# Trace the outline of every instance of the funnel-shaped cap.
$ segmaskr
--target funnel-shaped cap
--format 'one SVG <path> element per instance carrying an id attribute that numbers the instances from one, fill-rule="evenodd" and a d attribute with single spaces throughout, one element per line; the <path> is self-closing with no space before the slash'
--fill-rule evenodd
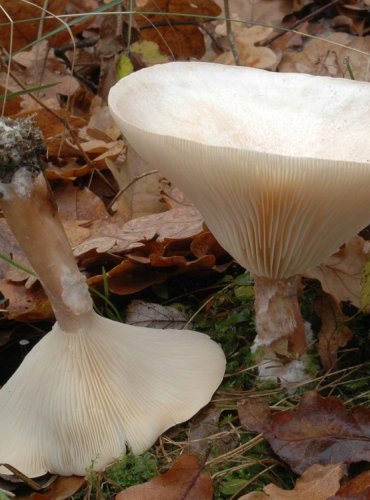
<path id="1" fill-rule="evenodd" d="M 366 83 L 299 74 L 273 73 L 250 68 L 224 66 L 215 64 L 186 62 L 160 65 L 139 71 L 121 80 L 110 90 L 109 103 L 112 114 L 131 144 L 144 159 L 155 166 L 182 189 L 201 211 L 209 227 L 220 243 L 238 262 L 257 275 L 272 278 L 289 277 L 318 265 L 370 221 L 370 115 L 367 104 L 370 100 L 370 85 Z"/>

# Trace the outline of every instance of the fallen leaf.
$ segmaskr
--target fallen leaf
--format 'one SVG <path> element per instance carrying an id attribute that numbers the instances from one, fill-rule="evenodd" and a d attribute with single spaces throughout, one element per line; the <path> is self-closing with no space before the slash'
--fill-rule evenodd
<path id="1" fill-rule="evenodd" d="M 313 498 L 316 500 L 328 500 L 328 497 L 336 493 L 340 486 L 340 481 L 344 474 L 342 466 L 338 464 L 321 465 L 315 464 L 308 468 L 297 481 L 293 490 L 284 490 L 271 483 L 264 487 L 264 493 L 257 492 L 255 493 L 250 493 L 239 498 L 239 500 L 262 500 L 266 499 L 281 500 L 289 499 L 296 500 L 310 500 Z"/>
<path id="2" fill-rule="evenodd" d="M 62 477 L 60 476 L 53 482 L 51 488 L 44 493 L 34 493 L 30 496 L 31 500 L 63 500 L 71 498 L 75 494 L 85 485 L 86 481 L 84 477 L 71 476 L 67 477 Z"/>
<path id="3" fill-rule="evenodd" d="M 158 304 L 145 302 L 141 300 L 134 300 L 128 305 L 126 313 L 126 323 L 137 326 L 161 329 L 166 329 L 170 328 L 177 329 L 183 329 L 188 319 L 187 314 L 174 307 L 169 306 L 165 306 Z"/>
<path id="4" fill-rule="evenodd" d="M 352 479 L 341 487 L 337 494 L 329 498 L 328 500 L 369 500 L 370 496 L 370 471 L 365 471 Z"/>
<path id="5" fill-rule="evenodd" d="M 80 256 L 93 250 L 95 250 L 99 253 L 110 251 L 118 253 L 124 252 L 144 245 L 143 240 L 152 240 L 155 236 L 158 241 L 168 238 L 183 238 L 194 236 L 203 230 L 203 219 L 198 210 L 192 207 L 186 207 L 169 210 L 158 214 L 153 214 L 137 218 L 129 221 L 123 224 L 121 218 L 111 218 L 94 227 L 94 234 L 89 238 L 74 248 L 74 252 L 75 256 Z"/>
<path id="6" fill-rule="evenodd" d="M 277 66 L 278 59 L 274 51 L 267 47 L 255 46 L 259 43 L 267 39 L 274 29 L 272 28 L 257 25 L 250 27 L 246 27 L 242 24 L 237 22 L 233 26 L 233 32 L 235 40 L 236 49 L 239 56 L 240 64 L 249 67 L 253 67 L 263 69 L 271 69 Z M 231 49 L 217 56 L 214 62 L 222 64 L 227 64 L 231 65 L 236 64 Z M 226 22 L 216 27 L 216 33 L 220 35 L 226 36 Z"/>
<path id="7" fill-rule="evenodd" d="M 319 280 L 324 291 L 338 301 L 349 301 L 357 307 L 360 307 L 361 287 L 361 280 L 364 267 L 369 257 L 370 251 L 370 247 L 369 243 L 359 236 L 354 236 L 349 242 L 322 264 L 312 270 L 304 272 L 303 276 Z"/>
<path id="8" fill-rule="evenodd" d="M 116 500 L 177 500 L 181 499 L 192 500 L 212 500 L 214 491 L 210 473 L 202 473 L 202 468 L 198 458 L 192 455 L 183 455 L 176 460 L 170 470 L 158 476 L 143 484 L 131 487 L 122 491 L 116 496 Z"/>
<path id="9" fill-rule="evenodd" d="M 12 283 L 5 279 L 0 279 L 0 293 L 7 299 L 8 303 L 4 317 L 22 322 L 29 322 L 55 318 L 53 312 L 46 296 L 40 285 L 36 285 L 31 290 L 26 288 L 22 283 Z"/>
<path id="10" fill-rule="evenodd" d="M 212 0 L 150 0 L 139 11 L 154 13 L 159 13 L 155 14 L 136 15 L 135 19 L 138 26 L 142 37 L 157 44 L 163 53 L 168 54 L 176 58 L 187 59 L 193 57 L 199 59 L 204 55 L 205 51 L 204 35 L 198 25 L 207 21 L 206 16 L 217 17 L 221 11 L 220 7 Z M 174 14 L 184 14 L 180 17 Z"/>
<path id="11" fill-rule="evenodd" d="M 339 348 L 346 346 L 353 335 L 352 331 L 346 324 L 348 320 L 341 310 L 337 302 L 330 295 L 324 295 L 315 302 L 314 307 L 315 313 L 321 318 L 321 327 L 318 336 L 318 351 L 322 365 L 326 370 L 330 370 L 336 365 L 337 359 L 337 352 Z"/>
<path id="12" fill-rule="evenodd" d="M 273 449 L 275 453 L 291 467 L 294 472 L 301 474 L 310 466 L 316 464 L 325 465 L 335 463 L 349 464 L 364 460 L 370 462 L 370 408 L 358 406 L 348 410 L 340 400 L 334 397 L 325 398 L 312 391 L 304 395 L 295 410 L 280 411 L 271 415 L 267 405 L 260 409 L 258 420 L 254 414 L 255 410 L 253 406 L 256 402 L 251 398 L 238 405 L 238 412 L 241 423 L 248 430 L 255 432 L 262 433 Z"/>
<path id="13" fill-rule="evenodd" d="M 367 67 L 368 61 L 368 55 L 370 48 L 370 42 L 369 37 L 357 37 L 344 33 L 332 33 L 325 37 L 320 37 L 308 40 L 300 52 L 288 51 L 284 52 L 283 56 L 278 66 L 278 72 L 298 72 L 326 76 L 345 78 L 351 79 L 351 74 L 348 69 L 350 67 L 355 79 L 360 80 L 367 81 L 369 76 Z"/>

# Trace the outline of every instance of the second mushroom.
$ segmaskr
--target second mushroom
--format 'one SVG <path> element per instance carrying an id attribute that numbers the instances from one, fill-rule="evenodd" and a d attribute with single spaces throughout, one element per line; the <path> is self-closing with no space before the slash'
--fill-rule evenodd
<path id="1" fill-rule="evenodd" d="M 109 103 L 113 116 L 131 144 L 144 159 L 158 168 L 183 191 L 201 211 L 210 229 L 224 248 L 243 266 L 254 275 L 257 336 L 253 346 L 264 351 L 264 362 L 259 373 L 273 373 L 272 365 L 278 361 L 278 352 L 285 352 L 286 369 L 278 372 L 289 382 L 305 377 L 303 356 L 307 349 L 309 336 L 308 330 L 302 319 L 298 301 L 300 274 L 320 264 L 350 238 L 370 222 L 370 148 L 368 138 L 370 116 L 364 103 L 370 100 L 370 87 L 367 83 L 298 74 L 280 74 L 249 68 L 203 63 L 184 62 L 160 65 L 142 70 L 121 80 L 110 90 Z"/>

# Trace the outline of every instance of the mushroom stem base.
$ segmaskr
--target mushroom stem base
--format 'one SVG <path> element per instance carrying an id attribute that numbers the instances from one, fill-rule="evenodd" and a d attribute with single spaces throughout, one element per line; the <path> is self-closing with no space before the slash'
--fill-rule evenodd
<path id="1" fill-rule="evenodd" d="M 298 293 L 300 286 L 300 276 L 295 276 L 290 278 L 275 280 L 257 276 L 254 276 L 255 290 L 255 299 L 256 325 L 257 335 L 255 341 L 255 347 L 267 347 L 276 354 L 281 355 L 289 359 L 299 359 L 307 350 L 307 344 L 305 328 L 298 301 Z"/>

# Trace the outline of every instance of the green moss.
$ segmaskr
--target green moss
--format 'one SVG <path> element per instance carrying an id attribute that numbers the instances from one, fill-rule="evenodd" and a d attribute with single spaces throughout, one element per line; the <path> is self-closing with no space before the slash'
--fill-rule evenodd
<path id="1" fill-rule="evenodd" d="M 145 482 L 158 474 L 158 469 L 156 461 L 150 453 L 147 452 L 141 455 L 135 456 L 130 454 L 124 456 L 114 464 L 106 471 L 105 476 L 114 483 L 121 489 L 127 488 L 131 486 Z"/>

